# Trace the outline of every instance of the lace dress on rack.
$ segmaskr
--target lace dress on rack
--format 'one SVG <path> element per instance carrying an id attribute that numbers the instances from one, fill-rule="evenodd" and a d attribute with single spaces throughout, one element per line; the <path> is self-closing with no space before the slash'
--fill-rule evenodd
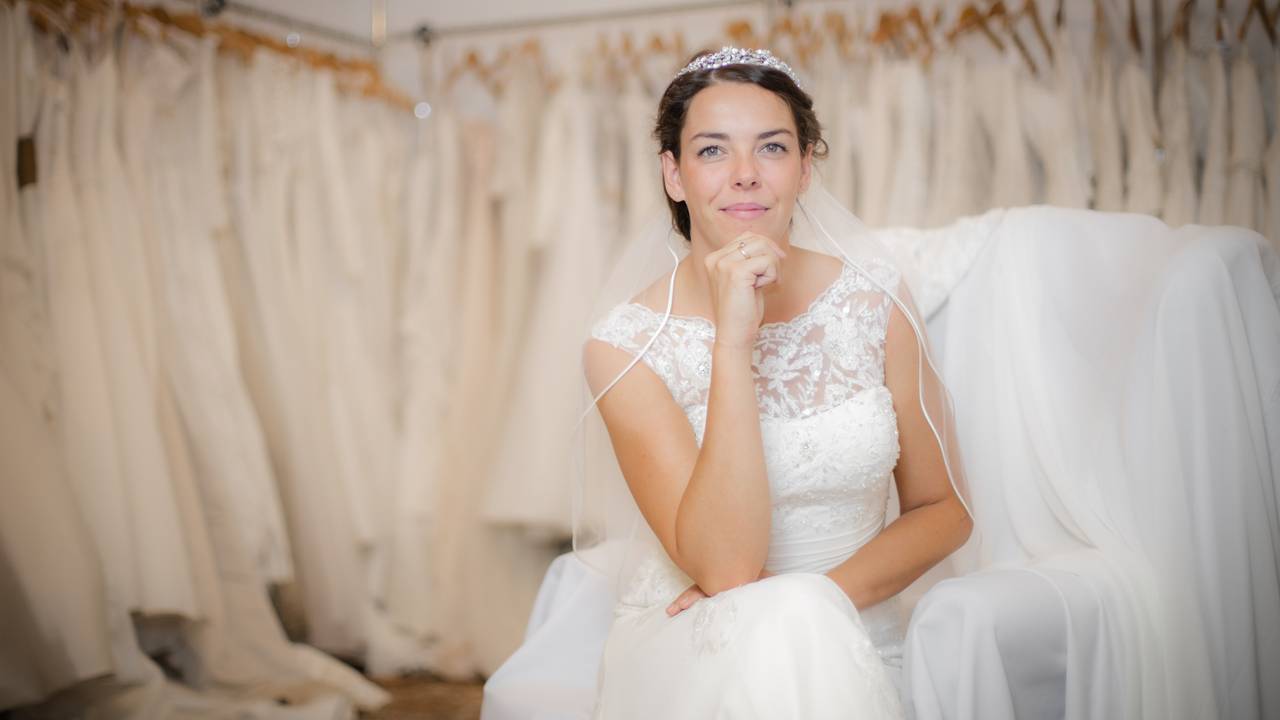
<path id="1" fill-rule="evenodd" d="M 896 599 L 860 611 L 825 573 L 849 557 L 883 529 L 891 476 L 899 455 L 897 423 L 890 392 L 884 384 L 884 341 L 891 301 L 866 278 L 845 266 L 840 276 L 794 319 L 760 327 L 753 362 L 772 505 L 771 537 L 766 567 L 774 576 L 705 598 L 672 619 L 664 609 L 691 582 L 659 548 L 643 558 L 619 598 L 603 657 L 597 718 L 812 717 L 894 718 L 902 715 L 896 687 L 904 627 Z M 682 407 L 699 444 L 705 429 L 715 327 L 702 317 L 671 316 L 668 327 L 643 359 Z M 617 306 L 592 331 L 593 338 L 630 354 L 637 353 L 662 317 L 648 306 L 630 303 Z M 898 285 L 897 270 L 878 264 L 871 270 L 887 288 Z"/>

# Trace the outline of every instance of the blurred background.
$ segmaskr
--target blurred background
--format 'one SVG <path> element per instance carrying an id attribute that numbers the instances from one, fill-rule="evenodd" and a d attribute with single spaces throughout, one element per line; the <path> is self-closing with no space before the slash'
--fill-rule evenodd
<path id="1" fill-rule="evenodd" d="M 0 222 L 0 709 L 19 717 L 478 717 L 481 682 L 519 645 L 546 567 L 569 547 L 571 502 L 565 449 L 577 413 L 578 351 L 593 294 L 623 243 L 665 210 L 651 128 L 659 94 L 694 52 L 727 44 L 769 48 L 794 67 L 815 99 L 831 155 L 819 168 L 823 183 L 872 226 L 937 227 L 991 208 L 1044 204 L 1152 214 L 1171 224 L 1242 225 L 1280 242 L 1280 141 L 1276 139 L 1279 0 L 1097 0 L 758 2 L 285 0 L 125 3 L 107 0 L 0 1 Z"/>

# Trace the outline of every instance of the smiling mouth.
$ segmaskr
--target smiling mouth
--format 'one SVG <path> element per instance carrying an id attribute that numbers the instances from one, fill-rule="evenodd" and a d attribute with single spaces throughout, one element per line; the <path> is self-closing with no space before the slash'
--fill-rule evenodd
<path id="1" fill-rule="evenodd" d="M 722 211 L 737 219 L 744 220 L 752 220 L 759 217 L 769 210 L 767 207 L 753 203 L 739 203 L 722 208 Z"/>

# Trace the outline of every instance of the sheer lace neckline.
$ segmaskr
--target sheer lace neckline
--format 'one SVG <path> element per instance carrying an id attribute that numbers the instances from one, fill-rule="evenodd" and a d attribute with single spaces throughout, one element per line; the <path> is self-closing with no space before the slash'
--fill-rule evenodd
<path id="1" fill-rule="evenodd" d="M 841 270 L 836 279 L 826 286 L 810 303 L 804 310 L 787 320 L 764 323 L 760 324 L 760 331 L 775 328 L 789 328 L 801 323 L 823 305 L 833 300 L 837 290 L 846 284 L 853 271 L 848 264 L 841 262 Z M 673 313 L 669 316 L 672 321 L 681 321 L 701 326 L 712 334 L 716 331 L 714 321 L 704 317 L 695 315 L 684 315 Z M 627 304 L 638 308 L 660 319 L 664 313 L 637 301 L 633 301 Z"/>

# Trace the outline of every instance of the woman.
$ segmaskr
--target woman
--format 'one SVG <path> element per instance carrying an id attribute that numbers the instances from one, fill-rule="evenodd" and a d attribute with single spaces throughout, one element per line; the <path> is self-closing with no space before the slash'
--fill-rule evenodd
<path id="1" fill-rule="evenodd" d="M 946 394 L 929 362 L 920 321 L 892 260 L 840 210 L 814 215 L 813 161 L 825 148 L 810 99 L 787 66 L 766 52 L 729 48 L 698 56 L 674 78 L 661 99 L 656 129 L 673 226 L 688 249 L 673 271 L 611 310 L 594 328 L 583 352 L 586 378 L 641 524 L 600 520 L 580 511 L 574 545 L 586 561 L 620 576 L 619 601 L 601 665 L 596 716 L 602 718 L 900 717 L 893 666 L 900 651 L 902 621 L 888 600 L 966 541 L 972 522 L 956 485 L 959 461 L 949 456 Z M 890 477 L 897 483 L 902 516 L 884 528 Z M 620 536 L 625 553 L 605 552 Z"/>

